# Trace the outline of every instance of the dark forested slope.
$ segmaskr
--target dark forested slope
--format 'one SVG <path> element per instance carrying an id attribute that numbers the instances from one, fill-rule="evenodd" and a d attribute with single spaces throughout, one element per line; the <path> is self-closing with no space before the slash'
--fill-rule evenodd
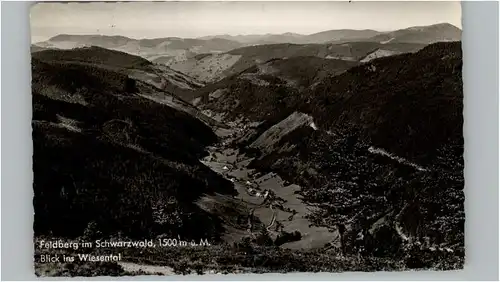
<path id="1" fill-rule="evenodd" d="M 341 134 L 349 132 L 356 132 L 360 139 L 398 155 L 410 158 L 422 164 L 432 162 L 433 156 L 439 147 L 462 136 L 463 116 L 462 61 L 461 42 L 431 44 L 415 54 L 405 54 L 378 59 L 351 69 L 342 75 L 326 79 L 309 92 L 304 93 L 303 111 L 311 113 L 319 127 Z"/>
<path id="2" fill-rule="evenodd" d="M 106 49 L 100 47 L 92 46 L 90 47 L 77 48 L 68 50 L 46 50 L 32 53 L 32 58 L 44 62 L 51 62 L 68 63 L 93 66 L 129 75 L 135 79 L 142 81 L 182 98 L 187 93 L 204 85 L 193 78 L 162 65 L 155 64 L 141 57 L 118 51 Z"/>
<path id="3" fill-rule="evenodd" d="M 35 218 L 34 227 L 36 235 L 78 236 L 86 234 L 90 236 L 107 236 L 119 234 L 129 237 L 141 238 L 160 235 L 218 239 L 222 231 L 220 221 L 199 208 L 193 202 L 203 194 L 217 192 L 227 194 L 235 194 L 232 184 L 202 165 L 198 159 L 205 154 L 205 147 L 217 140 L 212 130 L 200 121 L 187 113 L 150 100 L 138 94 L 154 90 L 149 85 L 136 81 L 121 73 L 89 65 L 55 62 L 41 62 L 35 59 L 32 63 L 33 81 L 34 198 Z"/>
<path id="4" fill-rule="evenodd" d="M 306 123 L 283 135 L 276 135 L 276 128 L 269 124 L 258 130 L 254 137 L 246 140 L 241 147 L 255 157 L 249 167 L 263 171 L 275 171 L 287 180 L 301 186 L 300 193 L 305 201 L 319 208 L 309 215 L 314 224 L 335 229 L 338 223 L 347 227 L 345 246 L 349 252 L 388 257 L 404 261 L 408 267 L 457 267 L 463 263 L 464 245 L 464 200 L 462 116 L 463 100 L 461 73 L 462 60 L 460 43 L 437 43 L 429 46 L 415 54 L 400 55 L 376 60 L 370 63 L 355 67 L 340 75 L 324 79 L 320 84 L 300 94 L 296 110 L 309 114 L 315 126 Z M 265 134 L 280 137 L 266 144 L 262 138 Z"/>
<path id="5" fill-rule="evenodd" d="M 92 47 L 79 48 L 66 50 L 45 50 L 37 52 L 33 57 L 45 61 L 64 61 L 83 62 L 125 68 L 145 68 L 152 65 L 151 62 L 143 58 L 118 51 L 111 50 L 99 47 L 92 46 Z"/>
<path id="6" fill-rule="evenodd" d="M 395 43 L 390 43 L 384 44 L 376 42 L 345 42 L 343 43 L 315 44 L 292 44 L 288 43 L 248 46 L 236 49 L 220 54 L 201 54 L 184 61 L 180 61 L 170 65 L 171 68 L 181 71 L 208 83 L 212 83 L 241 72 L 257 64 L 261 64 L 270 60 L 277 59 L 287 59 L 297 57 L 316 57 L 324 59 L 332 59 L 345 60 L 349 62 L 357 62 L 376 50 L 380 49 L 388 53 L 398 53 L 414 52 L 424 47 L 424 44 Z"/>
<path id="7" fill-rule="evenodd" d="M 278 115 L 281 119 L 296 111 L 310 114 L 319 128 L 339 135 L 354 134 L 365 142 L 421 164 L 428 164 L 434 162 L 434 156 L 440 147 L 462 136 L 462 119 L 463 100 L 461 71 L 462 65 L 461 42 L 456 42 L 432 44 L 417 52 L 380 58 L 358 66 L 354 63 L 338 60 L 331 60 L 309 57 L 300 57 L 281 60 L 273 60 L 253 67 L 219 82 L 197 90 L 196 95 L 203 98 L 200 106 L 218 112 L 226 113 L 229 118 L 241 116 L 254 121 L 265 121 Z"/>
<path id="8" fill-rule="evenodd" d="M 315 83 L 327 77 L 337 75 L 359 64 L 356 62 L 333 59 L 327 59 L 311 56 L 306 57 L 295 57 L 284 59 L 273 59 L 253 66 L 237 74 L 226 78 L 218 82 L 208 85 L 193 92 L 193 99 L 201 99 L 197 106 L 219 112 L 224 112 L 231 118 L 241 116 L 254 120 L 262 120 L 271 118 L 283 111 L 287 113 L 299 103 L 298 93 Z"/>

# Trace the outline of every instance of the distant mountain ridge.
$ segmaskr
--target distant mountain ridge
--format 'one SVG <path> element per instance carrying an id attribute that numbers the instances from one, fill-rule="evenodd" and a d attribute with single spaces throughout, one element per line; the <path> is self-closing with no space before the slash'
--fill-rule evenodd
<path id="1" fill-rule="evenodd" d="M 134 39 L 122 36 L 94 35 L 74 35 L 62 34 L 53 37 L 46 41 L 33 44 L 34 48 L 59 49 L 69 49 L 94 46 L 125 52 L 131 54 L 140 56 L 149 60 L 153 60 L 160 57 L 168 57 L 177 60 L 185 60 L 201 53 L 215 53 L 226 52 L 245 45 L 238 42 L 218 38 L 209 40 L 192 39 L 188 39 L 173 37 L 146 39 Z"/>
<path id="2" fill-rule="evenodd" d="M 410 27 L 393 31 L 383 32 L 370 29 L 359 30 L 351 29 L 328 30 L 307 35 L 294 33 L 272 34 L 232 35 L 217 35 L 198 37 L 205 40 L 218 38 L 235 41 L 245 44 L 276 44 L 281 43 L 310 44 L 333 43 L 337 42 L 356 41 L 381 42 L 392 39 L 396 42 L 429 44 L 439 41 L 456 41 L 461 39 L 461 30 L 457 27 L 448 23 L 439 23 L 426 26 L 418 26 Z"/>
<path id="3" fill-rule="evenodd" d="M 168 64 L 171 68 L 184 73 L 204 82 L 213 82 L 240 72 L 256 64 L 262 63 L 272 59 L 282 59 L 298 57 L 309 57 L 311 56 L 325 59 L 344 60 L 353 62 L 358 61 L 377 49 L 387 50 L 397 54 L 417 51 L 426 46 L 422 44 L 394 43 L 383 44 L 375 42 L 351 42 L 347 43 L 337 44 L 332 43 L 326 44 L 293 44 L 285 43 L 242 47 L 222 54 L 210 54 L 200 55 L 184 61 L 179 61 Z"/>
<path id="4" fill-rule="evenodd" d="M 87 35 L 73 35 L 63 34 L 55 36 L 47 41 L 34 44 L 30 49 L 34 52 L 45 49 L 70 49 L 89 46 L 95 46 L 123 52 L 142 57 L 156 64 L 165 65 L 172 69 L 190 76 L 201 82 L 213 82 L 242 71 L 252 66 L 272 59 L 302 56 L 313 56 L 329 59 L 337 59 L 366 62 L 375 58 L 416 51 L 429 44 L 444 41 L 460 41 L 462 30 L 448 23 L 440 23 L 427 26 L 418 26 L 387 32 L 381 32 L 369 29 L 363 30 L 342 29 L 325 31 L 307 35 L 303 35 L 295 33 L 271 34 L 205 36 L 196 39 L 172 37 L 145 39 L 135 39 L 123 36 Z"/>
<path id="5" fill-rule="evenodd" d="M 307 35 L 294 33 L 272 34 L 268 34 L 260 35 L 256 34 L 252 35 L 238 35 L 234 36 L 230 35 L 220 35 L 200 37 L 199 39 L 213 39 L 218 38 L 235 41 L 247 44 L 267 44 L 290 43 L 299 44 L 318 43 L 325 43 L 334 40 L 350 40 L 371 37 L 382 33 L 374 30 L 364 30 L 342 29 L 340 30 L 330 30 Z"/>
<path id="6" fill-rule="evenodd" d="M 459 28 L 452 25 L 448 23 L 442 23 L 428 26 L 417 26 L 377 35 L 371 38 L 370 41 L 383 42 L 397 42 L 414 43 L 429 44 L 441 41 L 457 41 L 461 40 L 461 36 L 462 32 Z"/>
<path id="7" fill-rule="evenodd" d="M 461 39 L 461 29 L 448 23 L 439 23 L 434 25 L 410 27 L 393 31 L 384 32 L 368 29 L 361 30 L 347 29 L 329 30 L 306 35 L 291 32 L 280 34 L 222 35 L 212 35 L 195 38 L 166 37 L 162 38 L 135 39 L 119 35 L 79 35 L 61 34 L 53 37 L 46 41 L 33 44 L 37 47 L 67 49 L 92 45 L 105 48 L 116 49 L 145 57 L 174 56 L 191 56 L 195 54 L 225 52 L 238 48 L 254 45 L 287 43 L 298 44 L 308 44 L 335 43 L 354 41 L 379 42 L 391 41 L 405 43 L 413 43 L 428 44 L 440 41 L 456 41 Z"/>

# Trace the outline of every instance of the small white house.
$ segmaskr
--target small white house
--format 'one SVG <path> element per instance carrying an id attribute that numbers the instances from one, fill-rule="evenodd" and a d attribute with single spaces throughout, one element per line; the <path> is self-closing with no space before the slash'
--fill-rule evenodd
<path id="1" fill-rule="evenodd" d="M 314 130 L 318 130 L 318 128 L 313 121 L 310 125 L 310 127 L 314 129 Z"/>
<path id="2" fill-rule="evenodd" d="M 269 191 L 266 191 L 264 194 L 264 198 L 267 198 L 269 194 Z"/>

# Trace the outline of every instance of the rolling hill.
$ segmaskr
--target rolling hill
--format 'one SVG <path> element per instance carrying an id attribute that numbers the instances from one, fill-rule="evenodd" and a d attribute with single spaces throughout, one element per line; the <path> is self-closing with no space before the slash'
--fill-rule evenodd
<path id="1" fill-rule="evenodd" d="M 379 49 L 391 51 L 397 53 L 414 52 L 424 47 L 426 45 L 401 43 L 387 44 L 383 44 L 372 42 L 350 42 L 352 43 L 332 44 L 279 44 L 261 45 L 244 47 L 232 50 L 226 53 L 218 54 L 209 54 L 199 55 L 185 61 L 181 61 L 168 65 L 174 69 L 185 73 L 202 81 L 209 82 L 217 81 L 223 78 L 240 72 L 257 64 L 265 62 L 274 59 L 278 59 L 298 57 L 315 57 L 327 59 L 337 59 L 349 61 L 357 61 L 362 59 L 369 54 Z"/>
<path id="2" fill-rule="evenodd" d="M 319 44 L 334 41 L 346 41 L 360 39 L 365 39 L 382 33 L 374 30 L 361 30 L 344 29 L 340 30 L 330 30 L 307 35 L 294 33 L 272 34 L 266 34 L 260 35 L 256 34 L 252 35 L 238 35 L 234 36 L 228 35 L 220 35 L 200 37 L 199 39 L 213 39 L 217 38 L 235 41 L 245 44 L 257 45 L 268 44 L 293 43 L 294 44 Z"/>
<path id="3" fill-rule="evenodd" d="M 280 44 L 286 43 L 297 44 L 305 44 L 342 43 L 359 41 L 364 42 L 371 42 L 386 43 L 391 42 L 425 44 L 429 44 L 441 41 L 456 41 L 461 39 L 461 30 L 453 25 L 446 23 L 442 23 L 426 26 L 416 26 L 388 32 L 382 32 L 368 29 L 364 30 L 341 29 L 337 30 L 329 30 L 307 35 L 294 33 L 239 35 L 234 36 L 230 35 L 220 35 L 200 37 L 199 39 L 211 40 L 212 39 L 222 39 L 234 41 L 249 45 Z"/>
<path id="4" fill-rule="evenodd" d="M 220 54 L 207 54 L 195 56 L 186 60 L 173 60 L 169 58 L 159 58 L 158 62 L 164 63 L 175 69 L 206 82 L 213 82 L 242 71 L 256 64 L 277 58 L 286 58 L 300 56 L 316 56 L 322 58 L 349 60 L 367 62 L 372 59 L 404 53 L 414 52 L 429 44 L 442 41 L 454 41 L 461 40 L 461 30 L 450 24 L 443 23 L 434 25 L 413 27 L 389 32 L 379 32 L 371 30 L 332 30 L 309 35 L 304 35 L 288 33 L 279 35 L 269 34 L 265 35 L 227 36 L 229 35 L 202 37 L 211 39 L 216 38 L 221 38 L 239 41 L 245 44 L 251 44 L 251 46 L 245 46 Z"/>
<path id="5" fill-rule="evenodd" d="M 346 42 L 355 41 L 364 41 L 364 39 L 372 37 L 382 33 L 377 31 L 368 29 L 362 30 L 340 29 L 342 30 L 333 30 L 325 31 L 308 35 L 302 38 L 301 43 L 322 43 L 342 41 Z"/>
<path id="6" fill-rule="evenodd" d="M 35 45 L 32 44 L 30 47 L 30 51 L 31 53 L 47 50 L 50 48 L 46 48 Z"/>
<path id="7" fill-rule="evenodd" d="M 148 39 L 133 39 L 121 36 L 85 35 L 58 35 L 46 41 L 34 44 L 32 51 L 40 48 L 59 49 L 69 49 L 82 47 L 95 46 L 124 52 L 142 57 L 156 63 L 166 65 L 173 69 L 183 73 L 203 82 L 213 82 L 242 71 L 256 64 L 277 58 L 284 58 L 300 56 L 314 56 L 325 58 L 368 61 L 374 58 L 416 51 L 428 44 L 440 41 L 455 41 L 461 39 L 461 30 L 450 24 L 442 24 L 414 27 L 388 32 L 380 32 L 372 30 L 330 30 L 308 35 L 303 35 L 292 33 L 256 35 L 242 35 L 232 36 L 228 35 L 212 36 L 207 36 L 196 39 L 171 37 Z"/>
<path id="8" fill-rule="evenodd" d="M 35 43 L 36 46 L 46 48 L 68 49 L 93 46 L 116 50 L 143 57 L 152 60 L 156 58 L 167 56 L 179 60 L 184 60 L 200 53 L 212 53 L 225 52 L 243 46 L 241 43 L 217 38 L 209 40 L 192 39 L 188 39 L 172 37 L 148 39 L 134 39 L 122 36 L 86 35 L 72 35 L 62 34 L 51 38 L 47 41 Z"/>
<path id="9" fill-rule="evenodd" d="M 394 31 L 373 36 L 368 40 L 383 43 L 396 42 L 428 44 L 444 41 L 460 41 L 462 32 L 459 28 L 447 23 L 438 24 L 427 26 L 418 26 Z"/>
<path id="10" fill-rule="evenodd" d="M 396 154 L 427 163 L 436 148 L 451 138 L 459 138 L 462 134 L 462 107 L 463 101 L 461 73 L 462 63 L 461 42 L 435 43 L 413 54 L 404 54 L 377 59 L 365 64 L 353 68 L 341 75 L 324 80 L 308 93 L 304 93 L 305 100 L 303 104 L 308 105 L 306 111 L 311 113 L 319 127 L 333 131 L 356 128 L 361 129 L 359 136 L 379 147 L 385 148 Z M 397 144 L 393 143 L 394 138 L 401 141 Z M 415 120 L 416 116 L 423 117 Z"/>
<path id="11" fill-rule="evenodd" d="M 151 62 L 141 57 L 131 55 L 123 52 L 114 51 L 107 49 L 94 46 L 90 47 L 84 47 L 67 50 L 46 50 L 33 54 L 33 58 L 46 61 L 61 61 L 59 62 L 69 61 L 87 63 L 128 69 L 133 68 L 141 69 L 145 70 L 153 64 Z"/>
<path id="12" fill-rule="evenodd" d="M 45 50 L 33 53 L 32 57 L 38 60 L 50 62 L 70 62 L 74 64 L 96 66 L 110 70 L 120 72 L 133 78 L 149 84 L 176 97 L 182 97 L 193 90 L 204 86 L 204 84 L 184 74 L 169 68 L 167 66 L 155 64 L 141 57 L 118 51 L 93 46 L 91 47 L 85 47 L 67 50 Z"/>
<path id="13" fill-rule="evenodd" d="M 294 57 L 286 59 L 274 59 L 253 66 L 241 72 L 204 87 L 192 92 L 192 101 L 200 108 L 224 113 L 233 118 L 239 116 L 250 117 L 254 120 L 264 119 L 272 115 L 281 113 L 281 102 L 291 107 L 291 103 L 295 103 L 297 95 L 306 88 L 326 77 L 339 74 L 358 64 L 352 61 L 320 58 L 311 56 L 308 57 Z"/>

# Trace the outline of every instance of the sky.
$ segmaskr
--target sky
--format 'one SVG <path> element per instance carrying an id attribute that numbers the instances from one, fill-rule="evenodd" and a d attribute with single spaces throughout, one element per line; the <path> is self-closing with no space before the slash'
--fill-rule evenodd
<path id="1" fill-rule="evenodd" d="M 402 1 L 379 2 L 375 1 L 361 2 L 355 1 L 303 2 L 140 2 L 107 2 L 53 3 L 48 2 L 35 4 L 30 10 L 32 42 L 44 41 L 58 34 L 87 34 L 120 35 L 138 39 L 143 38 L 174 37 L 193 38 L 210 35 L 228 34 L 232 35 L 245 34 L 283 33 L 290 32 L 308 34 L 334 29 L 372 29 L 380 31 L 386 31 L 409 27 L 447 22 L 461 28 L 461 9 L 460 2 L 442 1 L 422 1 L 418 2 Z"/>

